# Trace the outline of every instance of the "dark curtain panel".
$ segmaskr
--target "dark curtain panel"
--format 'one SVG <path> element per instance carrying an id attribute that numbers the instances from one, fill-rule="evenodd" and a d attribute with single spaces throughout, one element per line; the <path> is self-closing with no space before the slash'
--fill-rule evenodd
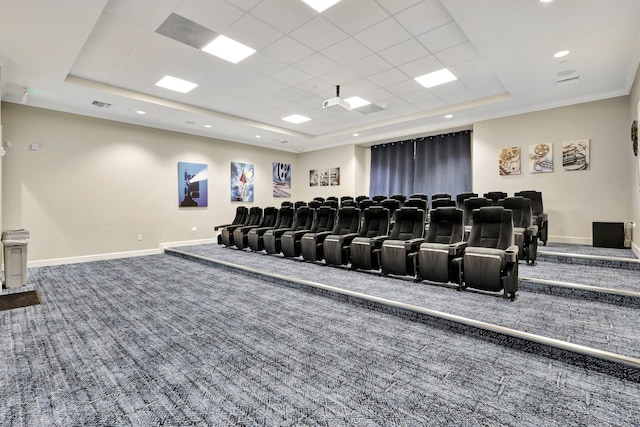
<path id="1" fill-rule="evenodd" d="M 378 194 L 383 194 L 387 196 L 394 194 L 403 194 L 407 195 L 413 193 L 414 149 L 414 140 L 405 141 L 371 146 L 370 196 Z"/>
<path id="2" fill-rule="evenodd" d="M 453 196 L 463 192 L 468 192 L 472 191 L 471 158 L 471 143 L 470 130 L 448 134 L 416 139 L 416 149 L 413 192 L 425 193 L 430 196 L 436 193 L 447 193 Z"/>

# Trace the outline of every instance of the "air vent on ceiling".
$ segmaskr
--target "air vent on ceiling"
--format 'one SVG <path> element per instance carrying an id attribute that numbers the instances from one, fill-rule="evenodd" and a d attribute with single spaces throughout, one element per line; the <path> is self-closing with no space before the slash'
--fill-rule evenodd
<path id="1" fill-rule="evenodd" d="M 288 140 L 284 140 L 279 142 L 282 144 L 288 143 Z"/>
<path id="2" fill-rule="evenodd" d="M 93 105 L 100 108 L 108 108 L 112 105 L 109 103 L 95 100 L 92 102 L 92 106 Z"/>
<path id="3" fill-rule="evenodd" d="M 214 38 L 217 34 L 205 27 L 179 15 L 171 13 L 163 23 L 157 28 L 156 33 L 160 34 L 198 49 L 200 49 Z"/>
<path id="4" fill-rule="evenodd" d="M 557 85 L 563 85 L 571 83 L 574 83 L 580 80 L 580 76 L 578 75 L 574 75 L 572 76 L 560 79 L 557 80 Z"/>

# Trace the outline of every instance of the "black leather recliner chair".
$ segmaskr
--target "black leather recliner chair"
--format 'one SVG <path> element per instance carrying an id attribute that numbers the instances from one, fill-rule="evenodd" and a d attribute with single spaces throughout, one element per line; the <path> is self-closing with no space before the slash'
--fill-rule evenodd
<path id="1" fill-rule="evenodd" d="M 246 220 L 248 215 L 248 208 L 244 206 L 237 206 L 235 216 L 230 224 L 226 224 L 220 225 L 214 227 L 214 231 L 218 231 L 220 229 L 230 226 L 243 224 Z M 222 234 L 217 235 L 217 244 L 223 244 L 222 238 Z"/>
<path id="2" fill-rule="evenodd" d="M 386 195 L 378 194 L 371 197 L 371 199 L 375 201 L 380 202 L 383 200 L 387 199 Z"/>
<path id="3" fill-rule="evenodd" d="M 494 292 L 504 291 L 503 298 L 515 299 L 518 288 L 518 256 L 519 248 L 514 244 L 512 211 L 499 206 L 490 206 L 474 210 L 472 229 L 463 256 L 453 260 L 453 264 L 461 278 L 458 290 L 462 290 L 468 287 Z"/>
<path id="4" fill-rule="evenodd" d="M 439 199 L 432 199 L 432 201 L 431 208 L 434 209 L 442 207 L 456 207 L 456 201 L 455 201 L 451 199 L 441 198 L 437 198 Z"/>
<path id="5" fill-rule="evenodd" d="M 467 199 L 463 203 L 463 216 L 464 234 L 463 239 L 467 242 L 471 228 L 473 220 L 473 211 L 482 207 L 488 206 L 492 206 L 493 204 L 492 200 L 484 197 L 472 197 Z"/>
<path id="6" fill-rule="evenodd" d="M 464 229 L 463 222 L 463 211 L 454 207 L 441 207 L 430 211 L 430 223 L 425 240 L 421 245 L 417 253 L 411 254 L 416 264 L 416 281 L 426 280 L 434 282 L 454 282 L 459 284 L 459 274 L 452 267 L 452 260 L 461 256 L 466 244 L 463 240 Z"/>
<path id="7" fill-rule="evenodd" d="M 498 201 L 507 197 L 509 195 L 505 192 L 497 191 L 492 191 L 483 194 L 483 197 L 490 199 L 492 201 L 493 205 L 496 205 Z"/>
<path id="8" fill-rule="evenodd" d="M 381 274 L 411 275 L 415 274 L 413 259 L 408 255 L 417 251 L 421 243 L 424 242 L 425 224 L 425 210 L 414 207 L 406 207 L 406 206 L 396 211 L 396 220 L 388 239 L 384 241 L 381 247 Z"/>
<path id="9" fill-rule="evenodd" d="M 466 193 L 461 193 L 456 196 L 456 207 L 460 209 L 464 209 L 464 200 L 465 200 L 472 197 L 478 197 L 478 193 L 468 192 L 464 192 Z"/>
<path id="10" fill-rule="evenodd" d="M 257 225 L 259 224 L 262 218 L 263 212 L 262 208 L 253 206 L 249 210 L 249 212 L 243 224 L 231 225 L 226 227 L 221 230 L 222 241 L 224 246 L 229 247 L 235 245 L 234 240 L 234 231 L 239 228 L 246 226 Z"/>
<path id="11" fill-rule="evenodd" d="M 333 228 L 336 212 L 334 208 L 327 206 L 322 206 L 316 209 L 311 217 L 311 222 L 307 221 L 304 225 L 300 225 L 300 227 L 292 227 L 292 229 L 282 234 L 281 241 L 281 252 L 286 257 L 297 257 L 301 255 L 301 241 L 303 236 L 308 233 L 317 233 L 330 230 Z"/>
<path id="12" fill-rule="evenodd" d="M 331 231 L 321 231 L 314 233 L 307 233 L 302 236 L 301 243 L 301 253 L 304 260 L 311 261 L 318 261 L 324 259 L 327 247 L 331 252 L 331 245 L 333 241 L 341 246 L 347 236 L 355 237 L 360 225 L 360 209 L 352 206 L 344 206 L 338 212 L 334 227 Z"/>
<path id="13" fill-rule="evenodd" d="M 299 230 L 305 230 L 310 227 L 313 217 L 314 209 L 312 209 L 308 206 L 302 206 L 296 209 L 291 225 L 287 228 L 280 228 L 267 231 L 264 236 L 264 248 L 267 254 L 279 254 L 282 250 L 282 236 L 286 233 Z"/>
<path id="14" fill-rule="evenodd" d="M 263 210 L 263 215 L 259 224 L 255 225 L 249 225 L 241 227 L 235 229 L 233 233 L 234 241 L 236 248 L 241 250 L 249 246 L 248 241 L 248 234 L 251 229 L 255 228 L 268 227 L 272 227 L 275 225 L 278 214 L 278 209 L 274 207 L 268 207 Z"/>
<path id="15" fill-rule="evenodd" d="M 530 199 L 519 196 L 503 198 L 499 203 L 503 208 L 512 210 L 514 229 L 514 242 L 519 248 L 518 260 L 525 260 L 527 265 L 535 265 L 537 256 L 538 226 L 533 224 L 532 212 Z"/>
<path id="16" fill-rule="evenodd" d="M 258 227 L 250 229 L 247 235 L 247 238 L 249 246 L 252 251 L 260 251 L 264 250 L 264 234 L 268 231 L 275 229 L 285 228 L 286 229 L 290 228 L 293 220 L 294 210 L 291 206 L 282 206 L 278 212 L 275 224 L 271 227 Z"/>
<path id="17" fill-rule="evenodd" d="M 542 193 L 538 191 L 534 191 L 523 191 L 515 193 L 516 196 L 522 196 L 531 200 L 532 214 L 534 219 L 534 223 L 538 226 L 539 240 L 542 241 L 544 246 L 546 246 L 548 235 L 548 214 L 544 212 L 542 197 Z"/>
<path id="18" fill-rule="evenodd" d="M 369 270 L 378 269 L 380 265 L 379 251 L 384 240 L 388 239 L 390 216 L 389 210 L 381 206 L 371 206 L 364 211 L 364 217 L 362 225 L 358 233 L 358 236 L 354 238 L 349 246 L 348 250 L 343 250 L 341 256 L 335 251 L 325 252 L 325 260 L 329 263 L 336 264 L 340 263 L 345 264 L 350 260 L 351 265 L 351 269 L 358 269 Z"/>

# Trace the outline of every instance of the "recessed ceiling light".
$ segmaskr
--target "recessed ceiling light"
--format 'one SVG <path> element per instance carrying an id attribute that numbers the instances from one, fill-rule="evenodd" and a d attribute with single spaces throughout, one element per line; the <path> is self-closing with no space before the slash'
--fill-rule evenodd
<path id="1" fill-rule="evenodd" d="M 452 114 L 448 114 L 443 117 L 447 119 L 454 117 L 453 116 Z"/>
<path id="2" fill-rule="evenodd" d="M 256 135 L 255 138 L 260 138 L 263 136 L 259 135 Z"/>
<path id="3" fill-rule="evenodd" d="M 540 0 L 541 3 L 549 3 L 553 1 L 554 0 Z"/>
<path id="4" fill-rule="evenodd" d="M 349 103 L 352 109 L 358 108 L 367 105 L 371 104 L 370 102 L 357 96 L 356 96 L 348 98 L 344 100 Z"/>
<path id="5" fill-rule="evenodd" d="M 202 48 L 203 51 L 235 64 L 256 52 L 255 50 L 241 43 L 222 35 L 220 35 Z"/>
<path id="6" fill-rule="evenodd" d="M 141 110 L 137 110 L 136 113 L 142 115 L 146 114 L 146 112 Z"/>
<path id="7" fill-rule="evenodd" d="M 157 86 L 183 93 L 187 93 L 194 89 L 198 84 L 167 75 L 155 84 Z"/>
<path id="8" fill-rule="evenodd" d="M 353 136 L 355 137 L 359 136 L 359 133 L 354 133 Z"/>
<path id="9" fill-rule="evenodd" d="M 287 121 L 291 123 L 298 124 L 311 120 L 310 118 L 298 114 L 294 114 L 289 116 L 282 118 L 282 120 Z"/>
<path id="10" fill-rule="evenodd" d="M 562 50 L 564 51 L 559 51 L 554 54 L 553 56 L 556 58 L 561 58 L 566 56 L 571 52 L 567 50 Z"/>
<path id="11" fill-rule="evenodd" d="M 301 0 L 305 3 L 311 7 L 319 13 L 321 13 L 325 10 L 329 8 L 340 1 L 341 0 Z"/>
<path id="12" fill-rule="evenodd" d="M 213 126 L 209 124 L 205 124 L 204 127 L 206 128 L 210 128 Z"/>
<path id="13" fill-rule="evenodd" d="M 458 78 L 445 68 L 440 70 L 417 77 L 415 79 L 417 82 L 426 88 L 430 88 L 436 86 L 456 80 Z"/>

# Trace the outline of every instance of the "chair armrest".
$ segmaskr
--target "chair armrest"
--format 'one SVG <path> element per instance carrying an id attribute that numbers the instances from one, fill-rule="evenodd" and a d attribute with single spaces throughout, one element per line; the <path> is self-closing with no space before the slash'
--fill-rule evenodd
<path id="1" fill-rule="evenodd" d="M 375 248 L 381 248 L 383 243 L 390 238 L 388 237 L 390 236 L 386 235 L 384 236 L 377 236 L 370 239 L 371 243 L 371 245 Z"/>
<path id="2" fill-rule="evenodd" d="M 414 251 L 417 250 L 421 243 L 422 243 L 426 240 L 423 238 L 413 238 L 415 239 L 411 239 L 404 242 L 405 249 L 409 251 L 410 250 Z"/>
<path id="3" fill-rule="evenodd" d="M 453 243 L 449 245 L 449 255 L 452 256 L 458 256 L 462 254 L 467 245 L 467 242 L 463 241 Z"/>
<path id="4" fill-rule="evenodd" d="M 529 227 L 528 226 L 527 230 L 529 234 L 529 235 L 533 237 L 538 235 L 538 227 L 537 225 L 533 225 Z"/>
<path id="5" fill-rule="evenodd" d="M 332 234 L 332 231 L 327 231 L 323 232 L 315 233 L 317 243 L 318 242 L 323 242 L 326 238 Z"/>
<path id="6" fill-rule="evenodd" d="M 518 262 L 518 258 L 519 248 L 517 245 L 513 245 L 508 247 L 505 251 L 506 261 L 510 263 L 516 263 Z"/>
<path id="7" fill-rule="evenodd" d="M 221 228 L 227 227 L 231 225 L 234 225 L 232 224 L 222 224 L 224 225 L 220 225 L 214 226 L 214 231 L 216 231 L 220 229 Z"/>

